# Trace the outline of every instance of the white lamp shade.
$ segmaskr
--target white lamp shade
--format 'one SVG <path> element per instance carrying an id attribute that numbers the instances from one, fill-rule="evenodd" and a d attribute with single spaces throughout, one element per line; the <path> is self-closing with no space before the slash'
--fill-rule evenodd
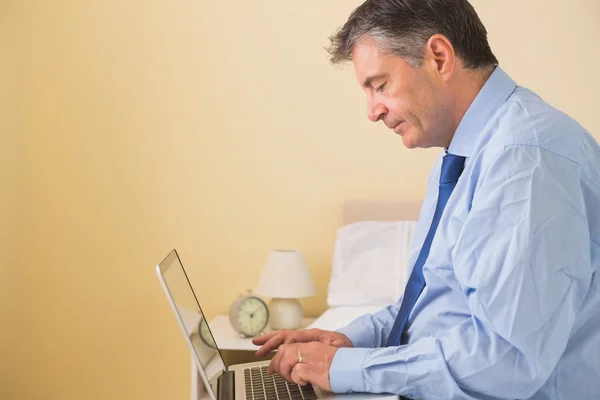
<path id="1" fill-rule="evenodd" d="M 301 252 L 296 250 L 289 250 L 275 249 L 270 251 L 255 292 L 268 297 L 279 298 L 298 298 L 311 296 L 316 294 L 316 290 L 308 269 L 304 258 Z"/>

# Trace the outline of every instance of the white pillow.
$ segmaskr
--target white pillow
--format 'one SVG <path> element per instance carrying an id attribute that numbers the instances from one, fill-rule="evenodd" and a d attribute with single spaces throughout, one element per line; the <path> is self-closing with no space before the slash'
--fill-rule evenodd
<path id="1" fill-rule="evenodd" d="M 404 291 L 406 280 L 407 263 L 417 221 L 396 221 L 390 222 L 368 221 L 362 221 L 347 225 L 338 229 L 333 258 L 332 273 L 329 283 L 327 303 L 329 307 L 346 306 L 375 305 L 383 306 L 396 303 Z"/>

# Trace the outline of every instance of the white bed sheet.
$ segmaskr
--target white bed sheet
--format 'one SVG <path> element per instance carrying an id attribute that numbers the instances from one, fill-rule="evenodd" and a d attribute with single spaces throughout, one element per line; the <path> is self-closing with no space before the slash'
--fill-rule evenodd
<path id="1" fill-rule="evenodd" d="M 315 320 L 308 328 L 317 328 L 327 330 L 336 330 L 346 326 L 355 319 L 360 316 L 376 312 L 386 306 L 380 305 L 364 305 L 362 306 L 353 306 L 333 307 L 328 309 Z"/>

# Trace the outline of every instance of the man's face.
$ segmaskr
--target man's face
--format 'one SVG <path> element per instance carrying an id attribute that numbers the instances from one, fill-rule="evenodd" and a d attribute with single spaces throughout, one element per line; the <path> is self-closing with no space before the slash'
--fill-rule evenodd
<path id="1" fill-rule="evenodd" d="M 435 64 L 426 59 L 420 67 L 413 68 L 398 56 L 382 53 L 376 43 L 369 37 L 359 42 L 353 50 L 352 58 L 358 81 L 367 95 L 368 117 L 372 122 L 382 120 L 386 126 L 401 136 L 404 144 L 407 148 L 441 146 L 447 145 L 452 135 L 450 131 L 451 105 L 450 98 L 444 92 L 444 87 L 435 72 Z"/>

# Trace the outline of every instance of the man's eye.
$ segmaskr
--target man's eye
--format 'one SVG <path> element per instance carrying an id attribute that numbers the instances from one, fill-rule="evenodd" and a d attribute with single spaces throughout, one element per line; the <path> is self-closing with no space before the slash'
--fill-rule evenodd
<path id="1" fill-rule="evenodd" d="M 381 92 L 385 86 L 385 83 L 384 83 L 379 86 L 375 88 L 376 93 L 377 92 Z"/>

